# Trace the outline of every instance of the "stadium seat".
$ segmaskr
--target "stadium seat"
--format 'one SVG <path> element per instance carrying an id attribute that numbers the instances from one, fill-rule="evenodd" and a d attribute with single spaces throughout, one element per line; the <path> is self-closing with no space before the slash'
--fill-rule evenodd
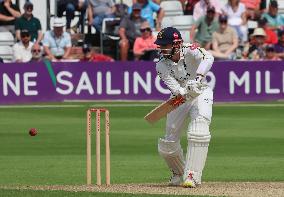
<path id="1" fill-rule="evenodd" d="M 13 51 L 11 46 L 0 46 L 0 56 L 4 61 L 5 62 L 11 62 L 13 59 Z"/>
<path id="2" fill-rule="evenodd" d="M 167 26 L 172 26 L 178 29 L 179 30 L 189 30 L 193 23 L 194 22 L 193 19 L 192 15 L 184 15 L 180 16 L 176 16 L 168 17 L 164 17 L 162 21 L 162 28 L 169 27 Z"/>
<path id="3" fill-rule="evenodd" d="M 180 1 L 173 0 L 175 1 L 162 1 L 160 5 L 163 9 L 165 12 L 165 16 L 176 16 L 185 14 L 183 12 L 183 10 L 182 5 Z"/>
<path id="4" fill-rule="evenodd" d="M 120 39 L 119 34 L 118 36 L 118 31 L 120 23 L 121 18 L 105 18 L 103 21 L 102 26 L 102 30 L 100 36 L 100 45 L 102 55 L 104 52 L 104 40 L 111 40 L 116 42 L 116 46 L 118 50 L 118 42 Z M 117 56 L 119 55 L 117 54 L 116 54 Z M 117 49 L 116 51 L 118 51 Z"/>
<path id="5" fill-rule="evenodd" d="M 15 42 L 15 40 L 11 32 L 0 32 L 0 46 L 12 46 Z"/>
<path id="6" fill-rule="evenodd" d="M 284 0 L 278 0 L 278 13 L 280 14 L 284 14 Z M 269 5 L 269 4 L 270 3 L 266 4 Z"/>

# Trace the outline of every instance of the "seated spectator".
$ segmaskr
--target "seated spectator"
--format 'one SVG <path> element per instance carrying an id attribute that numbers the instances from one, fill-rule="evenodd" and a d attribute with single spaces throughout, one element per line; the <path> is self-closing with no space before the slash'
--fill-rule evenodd
<path id="1" fill-rule="evenodd" d="M 158 31 L 160 31 L 161 27 L 161 22 L 164 16 L 164 11 L 159 5 L 155 3 L 151 0 L 137 0 L 138 3 L 142 5 L 141 13 L 141 17 L 146 19 L 149 23 L 152 29 L 154 29 L 154 28 Z M 155 12 L 157 13 L 156 24 L 155 24 L 154 20 L 153 15 Z M 129 8 L 129 12 L 131 15 L 132 11 L 132 7 Z"/>
<path id="2" fill-rule="evenodd" d="M 185 15 L 193 15 L 194 7 L 196 3 L 200 1 L 201 0 L 178 0 L 181 2 L 184 12 Z"/>
<path id="3" fill-rule="evenodd" d="M 119 31 L 120 41 L 119 43 L 120 47 L 120 57 L 122 61 L 124 61 L 128 60 L 128 55 L 129 49 L 133 47 L 134 42 L 137 37 L 141 35 L 140 29 L 141 23 L 147 20 L 141 17 L 141 13 L 142 5 L 137 3 L 133 4 L 132 8 L 133 10 L 131 14 L 125 17 L 121 20 Z"/>
<path id="4" fill-rule="evenodd" d="M 219 1 L 217 0 L 201 0 L 195 4 L 193 11 L 193 17 L 196 22 L 200 17 L 204 16 L 206 12 L 208 7 L 210 7 L 214 6 L 216 13 L 217 16 L 222 13 L 222 7 Z"/>
<path id="5" fill-rule="evenodd" d="M 20 40 L 20 34 L 21 30 L 26 29 L 28 30 L 31 36 L 31 41 L 35 43 L 35 44 L 39 44 L 42 39 L 43 35 L 41 29 L 41 24 L 38 18 L 34 17 L 32 13 L 33 9 L 33 4 L 30 2 L 26 2 L 24 5 L 24 12 L 21 17 L 20 17 L 16 19 L 15 24 L 16 36 L 17 40 Z"/>
<path id="6" fill-rule="evenodd" d="M 246 18 L 246 9 L 244 4 L 239 2 L 239 0 L 228 0 L 228 3 L 224 6 L 223 10 L 224 12 L 228 17 L 228 24 L 233 27 L 234 27 L 237 33 L 239 38 L 242 43 L 246 42 L 248 39 L 247 16 Z"/>
<path id="7" fill-rule="evenodd" d="M 283 29 L 284 23 L 284 16 L 280 14 L 278 14 L 278 5 L 277 1 L 273 0 L 272 0 L 269 5 L 268 13 L 264 13 L 262 16 L 262 17 L 267 19 L 268 23 L 268 27 L 277 32 L 279 30 Z"/>
<path id="8" fill-rule="evenodd" d="M 266 18 L 263 18 L 259 19 L 258 23 L 258 27 L 263 28 L 266 34 L 266 39 L 265 43 L 268 44 L 277 44 L 278 42 L 278 38 L 276 33 L 267 26 L 267 20 Z"/>
<path id="9" fill-rule="evenodd" d="M 30 40 L 31 38 L 29 31 L 24 29 L 25 30 L 22 30 L 20 34 L 21 38 L 21 40 L 15 44 L 14 43 L 13 50 L 13 58 L 15 62 L 28 62 L 31 60 L 32 56 L 32 52 L 31 52 L 33 44 Z"/>
<path id="10" fill-rule="evenodd" d="M 218 22 L 215 17 L 215 8 L 213 7 L 209 7 L 208 6 L 206 15 L 201 17 L 192 25 L 190 34 L 190 38 L 192 42 L 196 42 L 200 44 L 200 46 L 208 50 L 209 49 L 211 48 L 212 40 L 212 35 L 218 28 Z M 197 33 L 196 31 L 197 28 Z"/>
<path id="11" fill-rule="evenodd" d="M 263 59 L 267 60 L 271 60 L 273 61 L 277 60 L 281 60 L 277 55 L 275 51 L 275 49 L 273 45 L 267 45 L 265 51 L 265 58 Z"/>
<path id="12" fill-rule="evenodd" d="M 265 48 L 266 46 L 264 45 L 266 37 L 265 31 L 261 28 L 255 28 L 253 34 L 251 35 L 251 39 L 250 44 L 246 45 L 243 53 L 244 59 L 259 60 L 264 59 L 265 57 Z"/>
<path id="13" fill-rule="evenodd" d="M 11 31 L 14 35 L 15 31 L 15 19 L 21 16 L 20 10 L 18 6 L 17 5 L 12 3 L 12 0 L 3 0 L 0 4 L 0 32 Z"/>
<path id="14" fill-rule="evenodd" d="M 66 31 L 70 32 L 71 25 L 71 21 L 73 20 L 75 15 L 75 11 L 76 11 L 80 12 L 79 21 L 75 28 L 77 29 L 77 27 L 81 26 L 81 32 L 84 32 L 85 16 L 88 5 L 88 1 L 86 0 L 58 0 L 57 3 L 57 16 L 59 17 L 63 17 L 63 14 L 66 10 Z"/>
<path id="15" fill-rule="evenodd" d="M 91 50 L 90 46 L 88 44 L 84 44 L 82 48 L 83 56 L 80 60 L 81 61 L 97 62 L 102 61 L 109 61 L 113 62 L 114 60 L 114 59 L 106 55 L 102 54 L 98 54 Z"/>
<path id="16" fill-rule="evenodd" d="M 212 46 L 213 50 L 211 51 L 210 51 L 215 58 L 220 59 L 235 59 L 236 57 L 235 51 L 238 46 L 238 39 L 237 35 L 235 31 L 232 27 L 228 26 L 228 19 L 226 15 L 220 15 L 219 18 L 219 29 L 215 32 L 213 33 L 212 40 Z"/>
<path id="17" fill-rule="evenodd" d="M 101 32 L 102 28 L 102 24 L 104 19 L 107 18 L 114 18 L 115 16 L 115 14 L 116 8 L 114 3 L 113 0 L 89 0 L 88 13 L 88 21 L 89 25 L 91 25 L 95 27 L 97 31 Z"/>
<path id="18" fill-rule="evenodd" d="M 275 47 L 275 51 L 278 57 L 281 57 L 279 58 L 284 59 L 284 31 L 280 31 L 279 33 L 279 37 L 278 42 L 275 46 L 274 49 Z"/>
<path id="19" fill-rule="evenodd" d="M 0 56 L 0 63 L 4 63 L 3 57 L 2 59 Z"/>
<path id="20" fill-rule="evenodd" d="M 260 16 L 260 10 L 261 0 L 241 0 L 241 4 L 242 2 L 245 6 L 247 11 L 246 14 L 248 19 L 253 20 L 258 20 Z"/>
<path id="21" fill-rule="evenodd" d="M 135 39 L 133 50 L 135 57 L 136 60 L 153 60 L 158 57 L 157 51 L 157 47 L 154 43 L 156 39 L 156 37 L 152 35 L 152 31 L 150 26 L 148 22 L 146 21 L 147 22 L 143 22 L 140 28 L 141 34 L 141 36 L 136 38 L 136 41 Z"/>
<path id="22" fill-rule="evenodd" d="M 64 32 L 63 28 L 65 24 L 62 18 L 54 18 L 53 30 L 47 31 L 44 36 L 43 43 L 44 51 L 48 59 L 55 61 L 57 60 L 64 59 L 69 59 L 69 55 L 71 50 L 71 38 L 69 33 L 65 32 Z"/>
<path id="23" fill-rule="evenodd" d="M 43 53 L 42 49 L 40 45 L 36 45 L 34 44 L 32 48 L 32 56 L 31 61 L 33 61 L 38 62 L 42 60 L 42 57 Z"/>

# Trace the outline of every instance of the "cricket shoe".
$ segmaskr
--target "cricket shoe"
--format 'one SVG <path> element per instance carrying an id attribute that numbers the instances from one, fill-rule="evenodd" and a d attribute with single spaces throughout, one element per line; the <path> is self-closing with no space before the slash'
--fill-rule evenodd
<path id="1" fill-rule="evenodd" d="M 182 183 L 182 176 L 178 174 L 175 174 L 174 171 L 169 181 L 169 186 L 180 186 Z"/>
<path id="2" fill-rule="evenodd" d="M 193 176 L 193 172 L 191 170 L 185 179 L 182 185 L 183 187 L 188 188 L 194 188 L 198 185 L 197 184 Z"/>

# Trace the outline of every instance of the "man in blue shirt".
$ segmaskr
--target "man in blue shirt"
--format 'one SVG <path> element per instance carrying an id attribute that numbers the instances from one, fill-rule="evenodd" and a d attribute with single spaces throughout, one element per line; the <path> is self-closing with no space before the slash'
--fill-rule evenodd
<path id="1" fill-rule="evenodd" d="M 164 16 L 164 11 L 159 5 L 155 3 L 150 0 L 138 0 L 136 1 L 142 5 L 141 16 L 141 17 L 146 19 L 149 23 L 152 29 L 156 28 L 157 32 L 158 31 L 161 29 L 161 22 Z M 153 15 L 154 13 L 155 11 L 157 14 L 156 24 L 155 24 Z M 129 13 L 133 12 L 132 11 L 132 6 L 129 10 Z"/>
<path id="2" fill-rule="evenodd" d="M 269 5 L 268 13 L 264 13 L 262 16 L 262 18 L 266 18 L 268 22 L 267 24 L 271 29 L 276 31 L 283 28 L 284 24 L 284 16 L 283 16 L 280 14 L 278 14 L 278 5 L 277 1 L 273 0 L 272 0 Z"/>
<path id="3" fill-rule="evenodd" d="M 44 38 L 42 42 L 43 44 L 44 50 L 46 54 L 48 59 L 55 61 L 61 59 L 69 59 L 69 57 L 71 49 L 72 44 L 71 43 L 71 37 L 69 33 L 63 31 L 63 26 L 64 28 L 65 24 L 62 18 L 55 18 L 54 21 L 53 28 L 55 29 L 46 32 L 44 36 Z"/>

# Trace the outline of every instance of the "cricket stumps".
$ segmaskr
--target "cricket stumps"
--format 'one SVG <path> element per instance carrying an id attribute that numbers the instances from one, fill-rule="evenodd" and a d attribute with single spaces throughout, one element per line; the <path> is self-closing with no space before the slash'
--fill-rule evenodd
<path id="1" fill-rule="evenodd" d="M 87 127 L 86 131 L 87 141 L 87 162 L 86 160 L 87 166 L 87 185 L 88 185 L 92 184 L 91 165 L 92 165 L 91 158 L 91 138 L 92 130 L 91 132 L 92 118 L 92 113 L 96 114 L 95 122 L 96 128 L 96 181 L 97 186 L 102 184 L 101 179 L 101 156 L 100 152 L 101 144 L 100 140 L 101 126 L 100 127 L 101 119 L 101 112 L 105 114 L 105 161 L 106 169 L 105 167 L 106 175 L 105 179 L 106 181 L 106 185 L 110 185 L 110 143 L 109 139 L 110 131 L 109 110 L 102 108 L 91 108 L 87 110 Z"/>

